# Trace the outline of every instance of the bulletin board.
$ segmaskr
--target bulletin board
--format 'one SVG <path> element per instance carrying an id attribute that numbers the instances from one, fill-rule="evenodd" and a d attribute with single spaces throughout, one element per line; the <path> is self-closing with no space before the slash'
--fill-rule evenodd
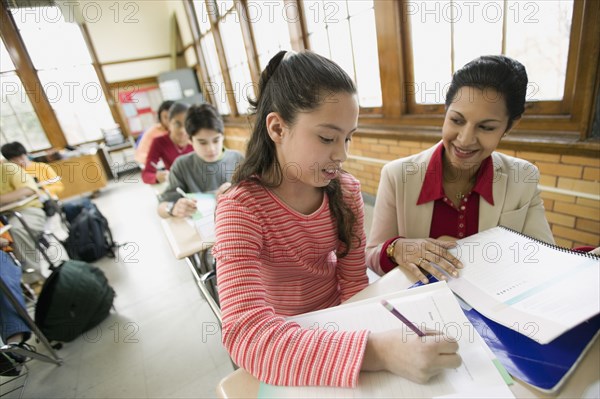
<path id="1" fill-rule="evenodd" d="M 162 97 L 161 92 L 158 86 L 150 86 L 143 88 L 136 88 L 129 91 L 123 91 L 119 93 L 119 101 L 126 117 L 130 132 L 133 136 L 137 136 L 153 125 L 157 123 L 157 111 L 162 101 Z"/>

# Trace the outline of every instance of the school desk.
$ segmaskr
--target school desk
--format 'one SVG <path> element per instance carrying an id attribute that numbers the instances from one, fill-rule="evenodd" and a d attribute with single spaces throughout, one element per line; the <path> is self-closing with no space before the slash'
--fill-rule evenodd
<path id="1" fill-rule="evenodd" d="M 221 323 L 221 315 L 216 288 L 214 271 L 209 260 L 209 252 L 213 245 L 212 241 L 204 241 L 195 228 L 190 225 L 186 219 L 182 218 L 168 218 L 166 219 L 161 219 L 161 225 L 174 255 L 178 260 L 185 260 L 188 265 L 202 296 L 207 302 L 220 323 Z"/>
<path id="2" fill-rule="evenodd" d="M 600 389 L 600 340 L 596 340 L 575 370 L 557 394 L 553 395 L 545 394 L 517 380 L 509 387 L 516 398 L 567 398 L 582 397 L 584 393 L 592 397 L 597 397 Z M 227 399 L 238 398 L 257 398 L 260 382 L 241 367 L 224 378 L 218 385 L 216 391 L 219 398 Z M 410 287 L 417 279 L 409 276 L 397 267 L 347 301 L 350 302 L 386 294 Z"/>

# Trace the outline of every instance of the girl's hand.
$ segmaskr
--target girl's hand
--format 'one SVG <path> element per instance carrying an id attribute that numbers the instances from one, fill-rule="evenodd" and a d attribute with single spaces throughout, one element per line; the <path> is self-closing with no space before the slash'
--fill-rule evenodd
<path id="1" fill-rule="evenodd" d="M 188 198 L 181 198 L 176 201 L 172 213 L 174 217 L 189 217 L 193 215 L 197 210 L 196 201 Z"/>
<path id="2" fill-rule="evenodd" d="M 370 333 L 368 340 L 361 370 L 386 370 L 421 384 L 425 383 L 434 376 L 448 368 L 458 368 L 463 362 L 458 352 L 458 345 L 455 340 L 438 332 L 429 333 L 424 337 L 418 337 L 415 333 L 400 329 L 376 333 Z"/>
<path id="3" fill-rule="evenodd" d="M 408 239 L 400 238 L 395 242 L 394 253 L 394 259 L 398 265 L 411 273 L 425 284 L 429 281 L 421 269 L 432 274 L 436 278 L 441 281 L 448 278 L 431 263 L 434 263 L 450 275 L 456 277 L 459 275 L 457 269 L 464 267 L 458 259 L 448 252 L 448 249 L 455 247 L 456 243 L 453 241 L 445 241 L 428 238 L 426 239 Z"/>
<path id="4" fill-rule="evenodd" d="M 158 183 L 162 183 L 166 181 L 167 180 L 169 175 L 169 171 L 166 170 L 156 171 L 156 179 Z"/>
<path id="5" fill-rule="evenodd" d="M 600 247 L 595 248 L 594 250 L 590 251 L 591 254 L 600 255 Z"/>

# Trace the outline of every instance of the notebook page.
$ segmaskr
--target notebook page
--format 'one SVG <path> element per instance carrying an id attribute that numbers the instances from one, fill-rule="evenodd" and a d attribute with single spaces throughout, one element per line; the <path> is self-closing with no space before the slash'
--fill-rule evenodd
<path id="1" fill-rule="evenodd" d="M 206 193 L 188 193 L 186 197 L 196 201 L 197 210 L 188 221 L 196 230 L 201 237 L 203 241 L 214 241 L 215 227 L 214 215 L 216 206 L 216 200 L 214 194 Z"/>
<path id="2" fill-rule="evenodd" d="M 563 333 L 600 312 L 600 260 L 561 251 L 539 243 L 530 238 L 496 227 L 459 241 L 457 247 L 450 251 L 461 260 L 466 267 L 460 271 L 460 278 L 449 280 L 449 286 L 467 302 L 487 317 L 543 343 L 549 342 Z M 527 331 L 522 330 L 526 326 Z"/>
<path id="3" fill-rule="evenodd" d="M 437 283 L 414 289 L 307 314 L 292 318 L 305 328 L 322 328 L 342 330 L 361 330 L 367 328 L 373 332 L 400 328 L 408 335 L 415 334 L 410 330 L 380 304 L 380 300 L 385 298 L 419 328 L 437 329 L 458 340 L 463 363 L 457 370 L 446 370 L 426 384 L 418 384 L 386 372 L 361 372 L 357 389 L 326 387 L 283 387 L 261 384 L 259 397 L 266 398 L 334 398 L 397 397 L 428 398 L 465 393 L 485 389 L 489 397 L 513 397 L 490 358 L 490 354 L 482 340 L 462 312 L 454 296 L 445 283 Z"/>

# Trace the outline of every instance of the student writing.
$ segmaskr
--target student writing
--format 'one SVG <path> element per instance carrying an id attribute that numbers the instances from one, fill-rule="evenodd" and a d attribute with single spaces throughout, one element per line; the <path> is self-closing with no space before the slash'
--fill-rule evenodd
<path id="1" fill-rule="evenodd" d="M 445 368 L 458 367 L 461 362 L 456 342 L 441 335 L 429 335 L 421 339 L 414 335 L 403 335 L 402 329 L 373 334 L 368 331 L 334 331 L 318 327 L 307 331 L 284 317 L 338 305 L 367 286 L 363 205 L 359 181 L 341 169 L 353 134 L 357 128 L 358 108 L 355 84 L 336 63 L 310 52 L 295 53 L 282 51 L 273 57 L 261 75 L 257 100 L 252 102 L 256 117 L 245 160 L 233 179 L 233 187 L 221 196 L 216 210 L 216 242 L 213 252 L 216 258 L 223 320 L 223 343 L 236 363 L 264 382 L 280 385 L 320 385 L 350 387 L 356 386 L 360 370 L 387 370 L 422 383 Z"/>
<path id="2" fill-rule="evenodd" d="M 192 143 L 194 151 L 178 158 L 173 164 L 168 177 L 169 184 L 161 196 L 158 212 L 161 217 L 189 217 L 196 211 L 196 205 L 194 200 L 182 197 L 178 190 L 189 193 L 208 192 L 215 191 L 218 196 L 230 186 L 231 177 L 244 157 L 237 151 L 225 149 L 223 144 L 224 138 L 224 122 L 215 107 L 209 104 L 203 104 L 190 107 L 185 116 L 185 129 Z"/>

